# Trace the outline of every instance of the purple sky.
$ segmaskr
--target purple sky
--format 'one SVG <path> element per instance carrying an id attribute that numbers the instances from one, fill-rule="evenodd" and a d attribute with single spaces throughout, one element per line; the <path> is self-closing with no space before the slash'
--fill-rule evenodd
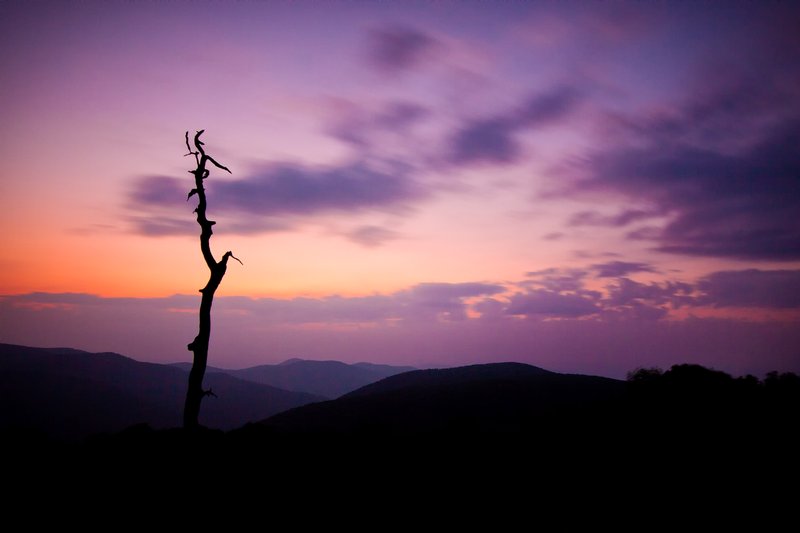
<path id="1" fill-rule="evenodd" d="M 731 372 L 800 371 L 800 10 L 791 2 L 267 2 L 5 2 L 0 5 L 0 111 L 5 119 L 0 127 L 0 224 L 5 229 L 0 257 L 0 342 L 111 350 L 149 361 L 189 360 L 185 345 L 195 335 L 197 292 L 206 278 L 187 192 L 191 185 L 182 132 L 205 128 L 206 149 L 234 172 L 208 179 L 209 217 L 218 221 L 211 247 L 219 254 L 230 248 L 246 265 L 232 265 L 215 302 L 210 364 L 237 367 L 300 357 L 436 366 L 514 359 L 556 370 L 621 376 L 635 367 L 697 362 Z"/>

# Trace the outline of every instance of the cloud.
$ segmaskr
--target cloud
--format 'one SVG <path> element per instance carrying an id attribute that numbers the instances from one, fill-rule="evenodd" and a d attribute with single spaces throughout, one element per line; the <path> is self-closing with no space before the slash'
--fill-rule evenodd
<path id="1" fill-rule="evenodd" d="M 686 306 L 726 308 L 731 307 L 762 309 L 800 309 L 800 270 L 768 270 L 750 269 L 736 271 L 723 271 L 715 272 L 703 277 L 693 284 L 674 281 L 639 283 L 623 277 L 607 287 L 609 295 L 605 303 L 607 308 L 644 304 L 655 306 L 670 304 L 674 309 Z"/>
<path id="2" fill-rule="evenodd" d="M 601 311 L 596 302 L 585 296 L 577 294 L 566 294 L 544 289 L 539 289 L 522 294 L 517 294 L 511 297 L 506 313 L 510 315 L 523 316 L 532 316 L 543 315 L 557 317 L 575 318 L 594 314 Z"/>
<path id="3" fill-rule="evenodd" d="M 622 323 L 633 332 L 645 323 L 664 318 L 676 308 L 738 308 L 788 310 L 800 308 L 800 270 L 743 270 L 717 272 L 704 277 L 695 284 L 673 281 L 641 283 L 623 277 L 616 279 L 601 292 L 589 290 L 581 283 L 565 284 L 559 288 L 530 287 L 524 291 L 509 294 L 509 287 L 503 284 L 479 282 L 455 283 L 421 283 L 393 293 L 351 297 L 333 295 L 317 298 L 297 297 L 288 299 L 221 296 L 215 299 L 215 337 L 226 337 L 228 343 L 241 343 L 248 339 L 263 339 L 267 330 L 272 340 L 281 338 L 289 331 L 351 331 L 368 330 L 383 331 L 382 343 L 390 345 L 388 338 L 423 335 L 441 326 L 483 322 L 489 329 L 486 339 L 497 339 L 497 333 L 524 316 L 531 325 L 555 318 L 561 321 L 603 324 Z M 114 337 L 121 352 L 126 345 L 147 346 L 145 353 L 159 353 L 159 342 L 175 347 L 177 355 L 195 332 L 199 295 L 178 295 L 162 298 L 109 298 L 77 293 L 34 293 L 0 297 L 0 339 L 4 342 L 23 342 L 23 334 L 40 344 L 69 345 L 68 339 L 93 338 L 91 345 L 73 343 L 78 347 L 109 349 L 102 341 Z M 564 270 L 552 268 L 544 277 L 558 276 Z M 340 340 L 348 347 L 352 339 L 347 337 Z M 137 337 L 136 331 L 148 331 L 148 335 Z M 734 319 L 725 319 L 726 324 L 739 324 Z M 665 330 L 667 338 L 675 335 Z"/>
<path id="4" fill-rule="evenodd" d="M 2 296 L 3 301 L 24 304 L 29 303 L 52 304 L 77 305 L 91 305 L 96 304 L 108 299 L 96 295 L 84 293 L 61 293 L 36 292 L 32 293 L 8 296 Z M 114 300 L 136 301 L 135 299 L 125 298 L 115 298 Z"/>
<path id="5" fill-rule="evenodd" d="M 704 305 L 712 305 L 716 307 L 752 307 L 781 309 L 800 308 L 800 270 L 769 270 L 747 269 L 749 270 L 715 272 L 699 280 L 697 287 L 703 294 L 698 299 L 698 303 Z"/>
<path id="6" fill-rule="evenodd" d="M 386 129 L 395 130 L 403 130 L 423 119 L 429 116 L 430 112 L 427 108 L 416 103 L 405 101 L 394 101 L 386 105 L 380 113 L 376 114 L 373 120 L 376 125 Z"/>
<path id="7" fill-rule="evenodd" d="M 696 164 L 705 171 L 698 179 L 700 185 L 677 218 L 667 225 L 660 237 L 658 250 L 693 255 L 723 256 L 750 259 L 792 260 L 800 257 L 800 185 L 800 118 L 778 128 L 749 152 L 737 156 L 721 157 L 709 156 Z M 673 155 L 675 163 L 693 159 L 692 154 L 678 153 Z M 672 193 L 673 200 L 678 200 L 676 191 Z"/>
<path id="8" fill-rule="evenodd" d="M 410 289 L 410 293 L 415 300 L 422 302 L 451 301 L 464 298 L 498 294 L 506 290 L 504 286 L 497 284 L 492 284 L 476 282 L 466 282 L 464 283 L 423 283 L 416 285 Z"/>
<path id="9" fill-rule="evenodd" d="M 343 111 L 339 111 L 335 120 L 326 128 L 326 132 L 335 138 L 346 143 L 359 148 L 372 148 L 376 142 L 376 138 L 382 139 L 389 135 L 392 143 L 396 144 L 399 137 L 407 136 L 414 126 L 430 116 L 430 109 L 413 102 L 405 101 L 391 101 L 374 110 L 365 109 L 353 103 L 345 103 Z"/>
<path id="10" fill-rule="evenodd" d="M 685 305 L 696 305 L 696 300 L 691 296 L 695 288 L 690 284 L 682 282 L 662 282 L 641 283 L 622 277 L 607 287 L 608 295 L 605 303 L 608 308 L 633 305 L 638 306 L 644 305 L 655 306 L 671 303 L 676 308 Z"/>
<path id="11" fill-rule="evenodd" d="M 558 292 L 583 290 L 584 284 L 584 279 L 588 275 L 588 271 L 581 269 L 569 269 L 550 268 L 537 271 L 532 271 L 525 274 L 528 279 L 519 284 L 524 287 L 530 287 L 532 286 Z"/>
<path id="12" fill-rule="evenodd" d="M 129 218 L 135 232 L 141 235 L 156 237 L 175 235 L 185 235 L 199 232 L 199 227 L 195 221 L 189 218 L 181 219 L 165 216 L 151 215 L 149 216 L 135 216 Z"/>
<path id="13" fill-rule="evenodd" d="M 604 320 L 619 320 L 648 321 L 657 320 L 667 317 L 671 309 L 677 309 L 688 306 L 696 306 L 697 302 L 694 293 L 695 289 L 693 285 L 687 283 L 674 281 L 642 283 L 637 282 L 624 277 L 618 277 L 613 284 L 605 286 L 608 296 L 604 298 L 601 305 L 604 311 L 603 316 Z"/>
<path id="14" fill-rule="evenodd" d="M 682 86 L 686 92 L 639 106 L 603 115 L 601 135 L 594 138 L 594 147 L 583 154 L 562 163 L 567 170 L 552 173 L 565 194 L 574 198 L 589 195 L 595 202 L 602 193 L 618 199 L 622 197 L 634 204 L 633 208 L 609 215 L 594 210 L 577 213 L 567 223 L 571 226 L 589 225 L 615 227 L 633 226 L 628 233 L 633 238 L 651 240 L 656 250 L 675 254 L 755 260 L 796 260 L 800 258 L 800 169 L 800 67 L 797 50 L 784 22 L 777 24 L 779 18 L 796 21 L 797 13 L 778 15 L 757 10 L 746 18 L 727 21 L 743 32 L 735 61 L 727 49 L 710 48 L 699 55 L 692 74 Z M 637 227 L 640 222 L 649 222 L 649 228 Z M 664 221 L 645 221 L 651 216 Z"/>
<path id="15" fill-rule="evenodd" d="M 472 163 L 485 163 L 502 164 L 514 162 L 519 158 L 521 149 L 514 136 L 519 126 L 503 117 L 475 120 L 466 124 L 456 133 L 451 142 L 450 162 L 457 165 L 464 165 Z"/>
<path id="16" fill-rule="evenodd" d="M 657 305 L 653 305 L 634 300 L 625 306 L 615 308 L 606 312 L 606 318 L 617 314 L 616 318 L 624 318 L 628 320 L 634 320 L 639 322 L 660 320 L 668 315 L 669 311 L 667 307 Z"/>
<path id="17" fill-rule="evenodd" d="M 448 320 L 465 320 L 467 316 L 467 307 L 466 299 L 497 295 L 507 291 L 503 285 L 477 282 L 453 283 L 432 283 L 428 282 L 415 285 L 406 291 L 397 292 L 395 296 L 406 305 L 408 313 L 405 318 L 412 320 L 416 320 L 442 317 Z"/>
<path id="18" fill-rule="evenodd" d="M 215 204 L 223 209 L 259 215 L 308 214 L 330 211 L 348 211 L 391 207 L 419 198 L 423 191 L 398 168 L 393 171 L 377 170 L 361 163 L 339 167 L 323 168 L 310 168 L 298 165 L 280 164 L 268 165 L 245 179 L 219 181 L 214 187 Z"/>
<path id="19" fill-rule="evenodd" d="M 673 281 L 645 283 L 636 282 L 623 276 L 635 272 L 655 272 L 655 268 L 645 263 L 613 261 L 592 265 L 587 269 L 566 269 L 552 268 L 526 273 L 528 279 L 515 285 L 526 290 L 511 297 L 506 312 L 513 315 L 568 318 L 588 317 L 592 315 L 599 320 L 652 320 L 666 317 L 670 309 L 698 305 L 693 295 L 695 288 L 691 284 Z M 609 277 L 617 278 L 601 291 L 588 289 L 585 282 L 592 271 L 598 278 Z"/>
<path id="20" fill-rule="evenodd" d="M 467 320 L 467 305 L 464 299 L 485 296 L 490 296 L 505 292 L 506 288 L 502 285 L 473 282 L 465 283 L 422 283 L 414 286 L 408 290 L 395 294 L 399 301 L 404 302 L 405 312 L 404 319 L 417 321 L 421 320 L 442 319 L 453 321 Z"/>
<path id="21" fill-rule="evenodd" d="M 753 65 L 750 71 L 746 68 L 738 68 L 716 63 L 704 65 L 703 74 L 697 77 L 691 87 L 692 93 L 676 104 L 665 104 L 659 112 L 643 116 L 618 117 L 623 128 L 646 140 L 654 140 L 671 144 L 680 143 L 697 147 L 704 147 L 725 153 L 726 149 L 747 147 L 768 131 L 797 113 L 798 89 L 786 89 L 796 83 L 797 69 L 778 67 L 767 62 L 764 66 Z"/>
<path id="22" fill-rule="evenodd" d="M 638 319 L 630 314 L 613 321 L 587 320 L 517 320 L 499 313 L 506 302 L 487 302 L 482 311 L 496 313 L 490 317 L 457 321 L 384 321 L 371 326 L 347 326 L 348 321 L 358 323 L 393 314 L 390 296 L 285 300 L 220 297 L 215 298 L 214 337 L 210 363 L 227 369 L 279 362 L 291 357 L 417 365 L 421 367 L 457 365 L 516 360 L 563 372 L 590 373 L 622 377 L 632 368 L 694 362 L 737 373 L 763 374 L 771 370 L 800 371 L 796 354 L 800 339 L 797 323 L 766 323 L 711 319 L 672 321 Z M 93 351 L 115 351 L 141 360 L 165 363 L 190 360 L 185 344 L 196 334 L 196 311 L 200 296 L 134 299 L 105 298 L 86 295 L 0 296 L 0 341 L 33 346 L 67 346 Z M 35 307 L 38 300 L 73 302 L 74 306 Z M 312 319 L 327 326 L 306 325 Z M 346 317 L 336 322 L 325 322 L 331 317 Z M 20 305 L 22 299 L 33 305 Z"/>
<path id="23" fill-rule="evenodd" d="M 472 310 L 479 313 L 481 320 L 501 320 L 507 318 L 505 312 L 507 304 L 506 302 L 493 298 L 484 298 L 472 304 Z"/>
<path id="24" fill-rule="evenodd" d="M 188 191 L 187 184 L 191 185 L 191 180 L 179 180 L 173 177 L 163 176 L 146 176 L 138 179 L 129 195 L 129 202 L 136 204 L 163 206 L 171 206 L 175 204 L 175 200 L 179 198 L 185 198 Z"/>
<path id="25" fill-rule="evenodd" d="M 523 149 L 515 136 L 522 130 L 541 127 L 558 122 L 570 114 L 581 100 L 581 94 L 575 87 L 565 86 L 558 86 L 547 92 L 534 94 L 518 108 L 493 116 L 470 120 L 463 124 L 454 134 L 449 141 L 448 150 L 448 160 L 453 165 L 466 165 L 479 163 L 504 164 L 519 161 Z"/>
<path id="26" fill-rule="evenodd" d="M 601 257 L 604 258 L 620 257 L 621 254 L 614 252 L 591 251 L 585 250 L 576 250 L 572 252 L 574 257 L 580 259 L 592 259 Z"/>
<path id="27" fill-rule="evenodd" d="M 605 215 L 596 211 L 581 211 L 571 216 L 567 224 L 569 226 L 586 226 L 623 227 L 637 221 L 657 216 L 659 215 L 653 212 L 639 209 L 628 209 L 620 212 L 614 215 Z"/>
<path id="28" fill-rule="evenodd" d="M 467 304 L 465 299 L 498 294 L 507 290 L 501 285 L 474 282 L 462 283 L 442 283 L 428 282 L 389 294 L 354 297 L 329 296 L 321 298 L 307 298 L 303 297 L 288 299 L 228 297 L 219 305 L 215 302 L 215 308 L 244 311 L 264 322 L 296 324 L 403 321 L 446 321 L 466 319 Z"/>
<path id="29" fill-rule="evenodd" d="M 215 307 L 234 316 L 245 314 L 250 317 L 247 321 L 256 321 L 264 323 L 289 325 L 314 324 L 364 323 L 377 322 L 402 317 L 402 309 L 391 295 L 373 295 L 357 297 L 344 297 L 333 295 L 321 298 L 298 297 L 289 299 L 236 297 L 223 297 L 215 301 Z"/>
<path id="30" fill-rule="evenodd" d="M 654 239 L 658 251 L 688 255 L 773 260 L 794 260 L 800 258 L 800 176 L 800 107 L 794 102 L 800 101 L 800 90 L 781 88 L 776 79 L 782 75 L 765 73 L 766 79 L 759 85 L 740 78 L 725 79 L 730 83 L 723 88 L 710 81 L 710 86 L 686 99 L 671 112 L 654 117 L 646 115 L 626 117 L 621 135 L 605 148 L 595 151 L 574 167 L 573 181 L 566 191 L 572 195 L 600 191 L 624 196 L 653 205 L 652 213 L 668 217 L 666 225 L 657 229 L 639 228 L 630 232 L 631 238 Z M 592 225 L 623 226 L 648 217 L 651 211 L 628 210 L 610 218 L 590 211 L 574 215 L 569 225 Z"/>
<path id="31" fill-rule="evenodd" d="M 371 248 L 380 246 L 386 242 L 398 238 L 398 233 L 379 226 L 369 225 L 363 225 L 345 234 L 348 239 L 364 247 Z"/>
<path id="32" fill-rule="evenodd" d="M 651 3 L 646 4 L 630 3 L 554 3 L 539 3 L 536 10 L 516 23 L 513 33 L 520 41 L 532 44 L 545 50 L 558 48 L 560 50 L 576 45 L 589 49 L 626 44 L 632 47 L 643 37 L 653 32 L 665 17 L 661 7 Z"/>
<path id="33" fill-rule="evenodd" d="M 369 64 L 380 72 L 393 74 L 405 71 L 418 66 L 441 45 L 436 39 L 414 28 L 403 26 L 394 26 L 372 30 L 369 35 L 368 44 L 368 56 Z"/>
<path id="34" fill-rule="evenodd" d="M 693 361 L 698 356 L 718 367 L 726 365 L 764 372 L 777 368 L 797 371 L 798 319 L 794 310 L 779 321 L 758 321 L 730 318 L 676 318 L 664 320 L 673 308 L 689 305 L 692 311 L 709 307 L 792 310 L 800 308 L 800 270 L 743 270 L 712 273 L 693 284 L 670 281 L 642 283 L 619 277 L 600 292 L 587 290 L 581 282 L 558 289 L 537 287 L 511 294 L 507 285 L 481 282 L 461 283 L 422 283 L 393 293 L 351 297 L 333 295 L 317 298 L 298 297 L 287 299 L 220 296 L 215 299 L 215 365 L 231 367 L 277 362 L 290 357 L 396 362 L 417 360 L 413 364 L 466 364 L 485 358 L 517 358 L 556 369 L 572 365 L 568 370 L 588 372 L 593 368 L 615 368 L 622 374 L 637 366 Z M 199 294 L 160 298 L 109 298 L 86 294 L 35 293 L 0 297 L 0 341 L 41 346 L 69 346 L 95 351 L 113 350 L 147 360 L 165 362 L 188 359 L 185 344 L 195 334 Z M 548 269 L 533 276 L 543 278 L 567 278 L 565 269 Z"/>
<path id="35" fill-rule="evenodd" d="M 380 168 L 364 163 L 355 163 L 332 167 L 310 167 L 296 164 L 278 163 L 263 166 L 245 178 L 208 180 L 206 186 L 215 212 L 224 214 L 229 217 L 225 227 L 227 232 L 245 234 L 289 229 L 296 217 L 310 217 L 331 212 L 348 213 L 368 211 L 397 212 L 428 196 L 428 191 L 413 179 L 403 166 L 390 164 Z M 132 217 L 135 230 L 143 235 L 163 235 L 196 232 L 191 219 L 185 221 L 173 215 L 187 209 L 186 194 L 191 185 L 191 181 L 161 176 L 141 177 L 128 197 L 128 207 L 137 212 Z"/>
<path id="36" fill-rule="evenodd" d="M 622 277 L 632 273 L 641 272 L 655 272 L 655 270 L 650 264 L 635 262 L 613 261 L 604 263 L 591 265 L 591 268 L 594 270 L 597 277 Z"/>
<path id="37" fill-rule="evenodd" d="M 673 218 L 656 237 L 659 251 L 691 255 L 729 257 L 748 259 L 790 260 L 800 258 L 800 219 L 796 215 L 800 210 L 800 124 L 800 118 L 777 128 L 750 150 L 730 155 L 683 145 L 625 149 L 606 153 L 592 160 L 593 176 L 584 186 L 613 189 L 658 203 L 664 211 L 674 213 Z"/>
<path id="38" fill-rule="evenodd" d="M 575 86 L 560 85 L 546 92 L 532 95 L 512 118 L 522 127 L 533 127 L 558 121 L 574 110 L 575 106 L 582 100 L 582 95 L 580 90 Z"/>
<path id="39" fill-rule="evenodd" d="M 319 298 L 298 297 L 289 299 L 255 298 L 237 296 L 219 297 L 215 299 L 215 312 L 228 317 L 240 316 L 243 323 L 263 323 L 291 325 L 326 323 L 333 324 L 357 322 L 378 322 L 398 320 L 412 321 L 461 320 L 466 318 L 467 299 L 500 294 L 507 289 L 502 285 L 476 282 L 456 283 L 427 282 L 392 293 L 353 297 L 333 295 Z M 126 313 L 168 313 L 177 309 L 186 310 L 193 314 L 199 304 L 199 296 L 179 295 L 163 298 L 109 298 L 80 293 L 32 293 L 23 295 L 0 296 L 0 305 L 37 310 L 65 309 L 74 310 L 77 318 L 96 308 L 109 308 L 124 309 Z"/>

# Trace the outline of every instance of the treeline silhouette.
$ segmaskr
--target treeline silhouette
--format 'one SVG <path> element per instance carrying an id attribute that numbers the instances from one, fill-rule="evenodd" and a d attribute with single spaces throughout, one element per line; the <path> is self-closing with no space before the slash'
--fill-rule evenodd
<path id="1" fill-rule="evenodd" d="M 734 377 L 724 372 L 693 364 L 679 364 L 665 371 L 659 368 L 641 368 L 629 373 L 627 379 L 629 408 L 637 415 L 629 421 L 632 425 L 651 426 L 655 424 L 669 423 L 673 427 L 679 424 L 691 424 L 695 430 L 698 424 L 715 426 L 752 424 L 763 429 L 794 429 L 800 409 L 800 376 L 793 373 L 769 372 L 763 380 L 751 375 Z"/>

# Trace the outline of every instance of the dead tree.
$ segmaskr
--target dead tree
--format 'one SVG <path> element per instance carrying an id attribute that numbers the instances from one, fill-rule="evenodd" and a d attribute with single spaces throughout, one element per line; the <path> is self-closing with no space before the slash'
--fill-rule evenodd
<path id="1" fill-rule="evenodd" d="M 203 380 L 207 364 L 211 325 L 211 310 L 214 294 L 226 272 L 228 259 L 232 258 L 241 263 L 230 251 L 226 252 L 219 261 L 215 260 L 210 248 L 210 239 L 213 233 L 212 227 L 216 222 L 208 219 L 206 215 L 207 203 L 203 181 L 208 178 L 210 171 L 205 167 L 209 162 L 215 166 L 230 173 L 230 170 L 205 153 L 200 137 L 205 130 L 199 130 L 194 137 L 194 151 L 190 145 L 188 130 L 185 137 L 188 154 L 194 156 L 197 164 L 196 169 L 188 171 L 195 177 L 195 187 L 189 192 L 187 200 L 196 194 L 198 198 L 198 205 L 194 212 L 197 214 L 197 221 L 201 228 L 200 241 L 201 252 L 210 272 L 209 279 L 204 288 L 200 289 L 202 295 L 199 313 L 199 332 L 192 342 L 186 347 L 193 352 L 193 364 L 190 372 L 183 419 L 184 428 L 194 429 L 199 427 L 198 420 L 201 402 L 205 396 L 214 395 L 211 389 L 203 390 Z"/>

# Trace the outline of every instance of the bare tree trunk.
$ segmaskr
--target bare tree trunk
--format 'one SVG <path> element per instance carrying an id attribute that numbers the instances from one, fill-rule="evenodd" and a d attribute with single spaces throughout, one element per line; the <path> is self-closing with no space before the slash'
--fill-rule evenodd
<path id="1" fill-rule="evenodd" d="M 197 221 L 201 228 L 200 242 L 201 252 L 210 272 L 209 280 L 204 288 L 200 290 L 202 296 L 199 314 L 199 331 L 196 337 L 187 347 L 193 354 L 193 364 L 190 373 L 183 420 L 184 428 L 190 429 L 199 428 L 198 418 L 202 399 L 208 395 L 214 395 L 212 391 L 203 389 L 203 380 L 207 364 L 211 325 L 211 309 L 215 292 L 226 272 L 228 259 L 232 257 L 241 263 L 230 251 L 226 252 L 218 263 L 214 258 L 210 248 L 210 240 L 215 222 L 207 219 L 206 214 L 207 203 L 203 182 L 209 175 L 209 170 L 205 168 L 208 162 L 230 173 L 230 170 L 205 153 L 200 137 L 204 130 L 199 130 L 194 137 L 195 152 L 190 145 L 188 130 L 186 134 L 186 144 L 189 151 L 188 155 L 193 155 L 197 163 L 196 169 L 191 171 L 195 178 L 195 188 L 190 191 L 187 200 L 196 193 L 199 201 L 196 209 Z"/>

